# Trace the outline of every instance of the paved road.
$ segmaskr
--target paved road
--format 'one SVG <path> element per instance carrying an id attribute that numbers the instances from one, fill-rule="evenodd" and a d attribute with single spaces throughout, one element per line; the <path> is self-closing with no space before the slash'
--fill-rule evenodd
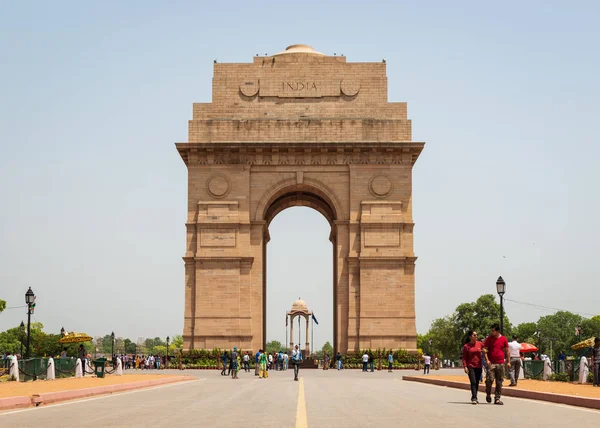
<path id="1" fill-rule="evenodd" d="M 401 381 L 402 372 L 386 372 L 364 373 L 354 370 L 340 371 L 305 370 L 301 375 L 302 382 L 294 382 L 292 371 L 272 373 L 269 379 L 259 380 L 252 374 L 241 373 L 240 381 L 222 377 L 215 371 L 185 371 L 198 379 L 185 383 L 19 411 L 0 413 L 0 427 L 109 427 L 219 427 L 259 426 L 280 428 L 301 426 L 318 427 L 429 427 L 474 425 L 488 428 L 509 427 L 600 426 L 600 412 L 591 410 L 506 397 L 504 407 L 485 404 L 473 406 L 468 402 L 470 394 L 466 391 Z"/>

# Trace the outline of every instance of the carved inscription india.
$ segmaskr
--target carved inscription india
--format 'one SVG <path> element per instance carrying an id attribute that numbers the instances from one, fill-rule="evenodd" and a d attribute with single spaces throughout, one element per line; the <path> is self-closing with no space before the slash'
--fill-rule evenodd
<path id="1" fill-rule="evenodd" d="M 284 98 L 293 97 L 303 97 L 318 98 L 326 96 L 340 96 L 340 80 L 314 80 L 298 78 L 299 79 L 288 79 L 284 80 L 271 78 L 260 79 L 259 96 L 264 97 L 271 97 L 269 96 Z"/>

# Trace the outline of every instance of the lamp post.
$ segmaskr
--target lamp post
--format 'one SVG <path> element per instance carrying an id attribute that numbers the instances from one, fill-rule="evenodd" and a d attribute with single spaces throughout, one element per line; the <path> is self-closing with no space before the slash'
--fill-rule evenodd
<path id="1" fill-rule="evenodd" d="M 505 293 L 506 288 L 506 284 L 502 277 L 500 276 L 499 276 L 496 283 L 497 292 L 500 297 L 500 329 L 502 335 L 503 333 L 503 296 Z"/>
<path id="2" fill-rule="evenodd" d="M 538 339 L 538 355 L 541 351 L 541 331 L 538 327 L 537 333 Z"/>
<path id="3" fill-rule="evenodd" d="M 582 328 L 581 323 L 578 323 L 576 330 L 576 336 L 580 337 L 582 332 Z"/>
<path id="4" fill-rule="evenodd" d="M 20 351 L 21 358 L 23 358 L 23 343 L 25 328 L 24 322 L 22 321 L 21 320 L 20 327 L 20 331 L 21 335 L 20 344 L 21 344 Z"/>
<path id="5" fill-rule="evenodd" d="M 169 360 L 168 356 L 169 344 L 169 340 L 170 340 L 169 336 L 167 336 L 166 341 L 167 344 L 166 349 L 166 354 L 165 369 L 168 369 Z"/>
<path id="6" fill-rule="evenodd" d="M 114 358 L 114 348 L 115 336 L 114 332 L 115 331 L 111 332 L 111 360 L 115 359 Z"/>
<path id="7" fill-rule="evenodd" d="M 26 354 L 26 358 L 30 358 L 30 321 L 32 309 L 32 305 L 34 304 L 35 299 L 35 295 L 30 286 L 25 295 L 25 300 L 28 307 L 28 316 L 27 333 Z"/>

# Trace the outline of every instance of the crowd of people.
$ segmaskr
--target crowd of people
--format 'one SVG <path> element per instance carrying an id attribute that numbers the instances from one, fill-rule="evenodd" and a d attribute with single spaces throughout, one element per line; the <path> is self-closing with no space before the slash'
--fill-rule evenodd
<path id="1" fill-rule="evenodd" d="M 221 373 L 222 376 L 230 376 L 234 379 L 239 379 L 238 374 L 242 367 L 245 372 L 251 372 L 250 365 L 251 358 L 253 358 L 255 367 L 255 375 L 262 379 L 268 378 L 268 372 L 273 370 L 278 371 L 287 371 L 291 361 L 294 371 L 294 379 L 298 380 L 299 367 L 303 357 L 297 344 L 294 349 L 289 354 L 281 350 L 278 352 L 274 351 L 269 353 L 261 349 L 252 356 L 246 350 L 242 356 L 235 346 L 230 355 L 227 350 L 222 354 L 221 359 L 222 368 Z"/>

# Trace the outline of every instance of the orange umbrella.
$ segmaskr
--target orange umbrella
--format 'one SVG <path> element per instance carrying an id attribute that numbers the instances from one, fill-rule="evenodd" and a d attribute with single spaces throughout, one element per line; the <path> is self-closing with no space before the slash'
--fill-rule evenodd
<path id="1" fill-rule="evenodd" d="M 538 350 L 539 349 L 535 346 L 531 344 L 527 343 L 521 343 L 521 348 L 520 352 L 522 353 L 537 352 Z"/>

